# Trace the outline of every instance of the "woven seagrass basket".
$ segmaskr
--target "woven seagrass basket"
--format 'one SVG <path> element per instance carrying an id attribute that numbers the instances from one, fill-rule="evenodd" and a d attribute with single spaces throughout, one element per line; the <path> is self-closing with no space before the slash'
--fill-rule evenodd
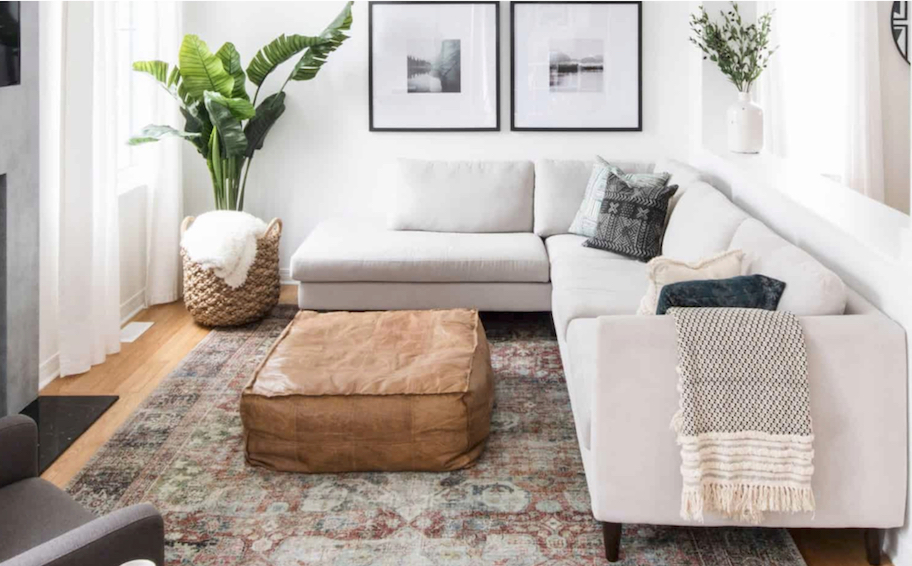
<path id="1" fill-rule="evenodd" d="M 236 326 L 259 320 L 266 316 L 278 302 L 280 291 L 279 260 L 279 245 L 282 228 L 282 221 L 275 217 L 269 224 L 264 234 L 258 239 L 256 257 L 248 272 L 246 282 L 238 288 L 232 288 L 210 270 L 202 267 L 190 259 L 182 247 L 181 252 L 183 263 L 184 298 L 186 307 L 196 322 L 208 327 Z M 194 217 L 186 217 L 181 225 L 181 236 L 194 221 Z"/>

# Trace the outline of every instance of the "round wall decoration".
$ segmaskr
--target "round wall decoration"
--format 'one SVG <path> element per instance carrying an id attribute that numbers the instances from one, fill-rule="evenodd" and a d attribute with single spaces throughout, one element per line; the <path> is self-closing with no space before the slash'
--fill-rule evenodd
<path id="1" fill-rule="evenodd" d="M 891 19 L 891 25 L 895 45 L 904 59 L 909 63 L 909 26 L 908 1 L 894 1 L 892 6 Z"/>

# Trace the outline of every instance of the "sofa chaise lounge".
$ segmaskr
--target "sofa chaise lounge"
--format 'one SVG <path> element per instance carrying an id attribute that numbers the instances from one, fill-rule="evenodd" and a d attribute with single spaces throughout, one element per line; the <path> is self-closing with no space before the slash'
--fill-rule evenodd
<path id="1" fill-rule="evenodd" d="M 607 558 L 617 560 L 621 523 L 685 525 L 679 514 L 681 486 L 680 453 L 668 424 L 678 405 L 674 322 L 668 317 L 634 315 L 647 286 L 646 264 L 582 245 L 583 237 L 568 233 L 591 172 L 591 162 L 543 160 L 535 162 L 432 162 L 400 160 L 396 181 L 390 188 L 392 204 L 388 222 L 372 225 L 338 219 L 320 224 L 293 255 L 291 269 L 299 285 L 299 307 L 318 310 L 363 310 L 474 307 L 486 311 L 552 311 L 594 516 L 603 523 Z M 906 493 L 906 341 L 903 329 L 846 286 L 834 273 L 733 204 L 724 194 L 702 180 L 699 171 L 673 160 L 654 163 L 616 163 L 627 172 L 668 171 L 679 188 L 670 205 L 662 255 L 691 262 L 731 249 L 743 249 L 751 259 L 750 272 L 766 274 L 788 283 L 779 307 L 801 316 L 807 347 L 816 451 L 813 485 L 817 501 L 817 514 L 767 514 L 764 527 L 864 527 L 871 564 L 879 563 L 881 529 L 903 525 Z M 729 521 L 709 516 L 705 525 L 727 525 Z"/>

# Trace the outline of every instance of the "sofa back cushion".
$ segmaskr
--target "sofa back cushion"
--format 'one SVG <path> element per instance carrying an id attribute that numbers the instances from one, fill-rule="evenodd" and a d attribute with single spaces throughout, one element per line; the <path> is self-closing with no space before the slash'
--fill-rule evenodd
<path id="1" fill-rule="evenodd" d="M 595 161 L 538 159 L 535 163 L 534 222 L 534 232 L 541 237 L 547 237 L 559 234 L 567 234 L 583 199 L 592 169 Z M 614 161 L 609 158 L 609 162 L 617 166 L 626 173 L 650 173 L 654 170 L 652 164 L 643 162 Z"/>
<path id="2" fill-rule="evenodd" d="M 765 275 L 785 282 L 786 286 L 777 310 L 785 310 L 801 316 L 830 315 L 840 315 L 845 312 L 848 294 L 843 281 L 834 273 L 822 265 L 808 253 L 782 238 L 758 220 L 751 218 L 744 221 L 736 231 L 730 245 L 731 249 L 744 250 L 747 273 Z"/>
<path id="3" fill-rule="evenodd" d="M 673 159 L 666 158 L 662 158 L 656 161 L 654 169 L 655 172 L 666 172 L 671 174 L 667 184 L 673 184 L 678 185 L 679 189 L 672 198 L 669 203 L 668 213 L 669 219 L 677 203 L 683 196 L 690 186 L 704 180 L 703 174 L 697 169 L 691 166 Z"/>
<path id="4" fill-rule="evenodd" d="M 676 203 L 670 215 L 663 242 L 662 255 L 681 261 L 694 262 L 717 254 L 728 249 L 735 232 L 748 215 L 717 190 L 705 182 L 697 181 L 684 188 L 684 193 Z"/>
<path id="5" fill-rule="evenodd" d="M 484 233 L 507 232 L 530 232 L 533 227 L 533 194 L 534 172 L 532 161 L 432 161 L 400 159 L 393 184 L 393 201 L 387 222 L 388 228 L 395 230 L 415 230 L 439 232 L 465 232 Z"/>

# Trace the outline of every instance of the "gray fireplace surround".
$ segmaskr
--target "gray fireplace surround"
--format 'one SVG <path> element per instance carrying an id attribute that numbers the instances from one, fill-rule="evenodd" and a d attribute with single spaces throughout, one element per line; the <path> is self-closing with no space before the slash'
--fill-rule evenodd
<path id="1" fill-rule="evenodd" d="M 22 69 L 21 84 L 0 88 L 0 416 L 17 413 L 38 396 L 39 288 L 39 169 L 38 12 L 38 3 L 22 2 L 21 7 L 21 53 Z"/>

